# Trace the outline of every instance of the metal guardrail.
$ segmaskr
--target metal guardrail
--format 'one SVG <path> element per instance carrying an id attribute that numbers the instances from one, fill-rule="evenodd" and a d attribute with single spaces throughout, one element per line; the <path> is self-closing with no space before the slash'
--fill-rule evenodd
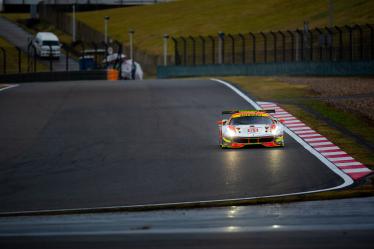
<path id="1" fill-rule="evenodd" d="M 329 27 L 310 29 L 312 30 L 291 30 L 271 32 L 229 34 L 219 33 L 215 36 L 181 37 L 171 37 L 174 44 L 174 57 L 175 65 L 195 65 L 218 64 L 248 64 L 265 63 L 298 62 L 355 61 L 374 60 L 374 26 L 370 24 L 358 25 L 328 28 Z"/>

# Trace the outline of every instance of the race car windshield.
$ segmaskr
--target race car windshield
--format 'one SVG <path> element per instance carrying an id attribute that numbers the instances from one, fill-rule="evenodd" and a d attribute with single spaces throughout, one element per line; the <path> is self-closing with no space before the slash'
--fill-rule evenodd
<path id="1" fill-rule="evenodd" d="M 244 116 L 240 117 L 234 118 L 230 120 L 230 125 L 241 125 L 258 124 L 269 124 L 269 125 L 273 123 L 271 119 L 267 117 L 257 116 Z"/>

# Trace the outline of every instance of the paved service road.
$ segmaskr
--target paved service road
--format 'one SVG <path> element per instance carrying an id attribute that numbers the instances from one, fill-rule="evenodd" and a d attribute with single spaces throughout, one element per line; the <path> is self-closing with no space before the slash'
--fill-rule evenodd
<path id="1" fill-rule="evenodd" d="M 27 54 L 27 49 L 29 42 L 33 37 L 33 35 L 27 32 L 12 22 L 3 17 L 0 17 L 0 32 L 1 36 L 7 40 L 15 46 L 21 48 Z M 59 60 L 53 60 L 53 71 L 66 71 L 66 56 L 62 53 Z M 79 70 L 79 65 L 74 59 L 69 59 L 69 70 L 74 71 Z M 39 62 L 49 66 L 49 59 L 43 60 Z"/>
<path id="2" fill-rule="evenodd" d="M 15 88 L 0 92 L 0 212 L 13 211 L 76 208 L 196 201 L 263 196 L 323 189 L 340 185 L 343 181 L 290 137 L 286 137 L 286 148 L 255 148 L 235 150 L 221 150 L 218 146 L 218 131 L 216 124 L 222 110 L 232 108 L 252 108 L 242 98 L 225 86 L 213 81 L 203 80 L 150 80 L 113 82 L 103 81 L 81 82 L 39 83 L 23 84 Z"/>

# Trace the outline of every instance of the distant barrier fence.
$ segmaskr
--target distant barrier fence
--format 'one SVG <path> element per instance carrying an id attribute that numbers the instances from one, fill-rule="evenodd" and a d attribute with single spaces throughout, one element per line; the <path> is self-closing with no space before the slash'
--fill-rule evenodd
<path id="1" fill-rule="evenodd" d="M 73 21 L 71 16 L 60 10 L 52 5 L 39 4 L 39 15 L 40 19 L 52 24 L 52 25 L 68 34 L 72 34 L 72 23 Z M 142 66 L 143 70 L 147 72 L 152 74 L 156 72 L 156 65 L 162 63 L 162 56 L 149 54 L 134 48 L 133 54 L 134 60 L 138 61 Z M 92 28 L 86 24 L 77 20 L 76 21 L 76 39 L 88 43 L 105 40 L 104 34 Z M 130 50 L 129 46 L 123 44 L 123 51 L 125 52 Z"/>
<path id="2" fill-rule="evenodd" d="M 174 44 L 174 59 L 175 65 L 193 66 L 198 65 L 229 64 L 285 63 L 296 62 L 318 62 L 357 61 L 374 60 L 374 26 L 370 24 L 360 25 L 326 28 L 316 28 L 309 30 L 293 30 L 270 32 L 231 34 L 220 33 L 216 36 L 180 37 L 171 37 Z"/>
<path id="3" fill-rule="evenodd" d="M 104 42 L 98 43 L 78 41 L 71 44 L 62 44 L 61 55 L 59 59 L 52 57 L 52 47 L 50 46 L 50 57 L 39 58 L 36 49 L 30 42 L 27 48 L 21 48 L 9 46 L 5 47 L 0 47 L 0 75 L 24 73 L 49 72 L 58 72 L 81 71 L 106 69 L 108 65 L 108 59 L 110 55 L 108 52 L 110 49 L 112 54 L 122 54 L 123 47 L 122 43 L 115 41 L 108 44 Z M 118 63 L 119 66 L 122 62 L 123 57 L 116 56 L 114 64 Z"/>

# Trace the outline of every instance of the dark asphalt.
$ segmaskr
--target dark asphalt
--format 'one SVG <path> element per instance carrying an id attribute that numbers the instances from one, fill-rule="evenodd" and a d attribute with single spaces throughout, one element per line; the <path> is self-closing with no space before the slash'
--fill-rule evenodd
<path id="1" fill-rule="evenodd" d="M 282 204 L 247 206 L 234 206 L 221 208 L 169 210 L 165 211 L 116 213 L 27 217 L 14 217 L 0 218 L 0 248 L 64 248 L 68 249 L 79 248 L 204 248 L 310 248 L 371 248 L 374 241 L 374 198 L 364 198 Z"/>
<path id="2" fill-rule="evenodd" d="M 290 137 L 286 137 L 286 148 L 255 148 L 236 150 L 221 150 L 218 146 L 218 132 L 216 124 L 222 110 L 232 108 L 250 108 L 246 102 L 230 89 L 216 82 L 199 80 L 151 80 L 139 82 L 131 81 L 113 82 L 103 81 L 85 82 L 24 84 L 0 93 L 0 212 L 48 209 L 84 208 L 120 205 L 129 205 L 196 201 L 263 196 L 315 190 L 337 186 L 343 181 Z"/>

